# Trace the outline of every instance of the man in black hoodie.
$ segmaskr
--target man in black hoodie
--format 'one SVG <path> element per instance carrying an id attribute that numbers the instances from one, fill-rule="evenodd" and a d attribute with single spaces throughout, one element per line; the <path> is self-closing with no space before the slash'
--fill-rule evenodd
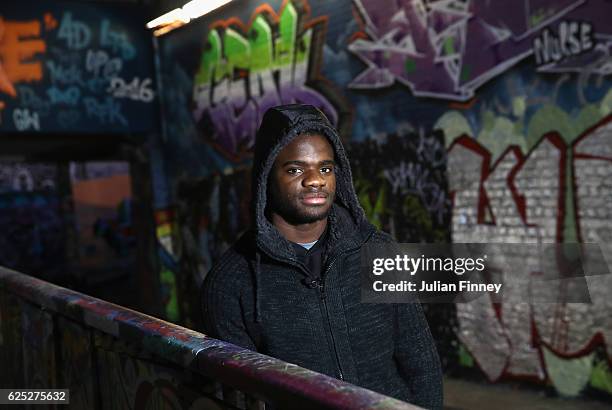
<path id="1" fill-rule="evenodd" d="M 204 280 L 202 298 L 206 331 L 209 335 L 426 408 L 442 408 L 442 378 L 439 359 L 420 304 L 360 304 L 360 249 L 366 243 L 394 243 L 389 236 L 377 230 L 366 219 L 354 190 L 349 162 L 337 132 L 319 110 L 311 106 L 295 104 L 271 108 L 265 114 L 256 138 L 253 168 L 253 228 L 243 235 L 220 259 Z"/>

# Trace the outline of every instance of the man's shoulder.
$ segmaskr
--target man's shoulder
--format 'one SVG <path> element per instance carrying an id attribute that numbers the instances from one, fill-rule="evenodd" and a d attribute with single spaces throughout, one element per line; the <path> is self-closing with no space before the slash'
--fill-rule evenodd
<path id="1" fill-rule="evenodd" d="M 203 286 L 222 286 L 225 284 L 230 284 L 233 286 L 240 283 L 244 283 L 245 276 L 249 278 L 250 269 L 249 262 L 252 251 L 249 239 L 249 233 L 245 233 L 228 249 L 224 252 L 214 264 L 211 270 L 206 276 Z"/>
<path id="2" fill-rule="evenodd" d="M 380 230 L 376 229 L 367 242 L 367 243 L 372 244 L 393 244 L 397 243 L 395 239 L 389 234 Z"/>

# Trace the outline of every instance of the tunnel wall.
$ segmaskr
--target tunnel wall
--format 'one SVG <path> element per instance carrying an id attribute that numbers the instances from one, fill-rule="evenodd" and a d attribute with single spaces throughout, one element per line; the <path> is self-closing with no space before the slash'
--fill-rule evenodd
<path id="1" fill-rule="evenodd" d="M 198 295 L 193 293 L 214 262 L 249 224 L 251 150 L 259 120 L 267 107 L 280 103 L 303 102 L 319 106 L 339 129 L 350 155 L 357 193 L 370 221 L 403 242 L 594 242 L 608 245 L 612 236 L 611 186 L 612 156 L 609 24 L 604 20 L 612 11 L 609 0 L 499 2 L 481 1 L 245 0 L 237 1 L 158 39 L 162 90 L 163 136 L 157 146 L 155 186 L 159 244 L 167 251 L 162 280 L 168 295 L 176 295 L 176 320 L 197 327 Z M 580 312 L 560 300 L 558 305 L 544 307 L 483 304 L 477 307 L 425 306 L 447 373 L 499 383 L 513 381 L 568 396 L 591 395 L 610 399 L 612 394 L 610 304 L 602 303 Z M 482 336 L 496 334 L 494 343 Z"/>

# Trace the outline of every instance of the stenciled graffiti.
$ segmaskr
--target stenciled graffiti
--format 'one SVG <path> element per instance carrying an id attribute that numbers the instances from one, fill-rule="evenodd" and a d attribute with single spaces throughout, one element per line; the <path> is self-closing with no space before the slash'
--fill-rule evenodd
<path id="1" fill-rule="evenodd" d="M 415 0 L 391 1 L 353 0 L 363 27 L 361 31 L 357 33 L 348 48 L 367 65 L 367 69 L 353 79 L 350 87 L 357 89 L 371 89 L 391 86 L 397 81 L 409 87 L 414 95 L 462 101 L 472 98 L 476 89 L 491 79 L 506 71 L 519 62 L 534 54 L 539 71 L 554 72 L 572 72 L 588 67 L 591 72 L 610 74 L 611 50 L 610 29 L 605 16 L 612 13 L 612 5 L 604 0 L 525 1 L 520 4 L 491 2 L 487 0 Z"/>
<path id="2" fill-rule="evenodd" d="M 233 18 L 211 24 L 202 54 L 200 67 L 195 77 L 193 95 L 195 106 L 193 115 L 206 139 L 230 159 L 241 159 L 252 147 L 257 128 L 266 109 L 284 103 L 305 103 L 314 105 L 321 109 L 335 125 L 341 126 L 342 113 L 337 104 L 332 102 L 321 84 L 318 71 L 318 61 L 322 57 L 323 36 L 326 23 L 326 18 L 309 19 L 309 8 L 306 2 L 291 1 L 285 0 L 278 15 L 270 6 L 264 4 L 256 9 L 248 26 Z"/>
<path id="3" fill-rule="evenodd" d="M 612 175 L 612 116 L 608 116 L 587 130 L 569 145 L 556 133 L 547 133 L 525 156 L 518 147 L 511 146 L 492 164 L 490 152 L 472 138 L 463 136 L 455 140 L 448 151 L 449 188 L 453 195 L 452 224 L 452 239 L 456 242 L 537 243 L 562 242 L 568 240 L 566 212 L 575 212 L 576 240 L 600 245 L 611 267 L 612 209 L 608 199 L 612 191 L 609 181 Z M 612 324 L 610 320 L 612 308 L 608 295 L 612 282 L 609 275 L 586 277 L 592 304 L 565 303 L 563 289 L 558 289 L 559 303 L 544 304 L 506 300 L 498 307 L 485 297 L 472 302 L 457 304 L 459 327 L 458 336 L 490 380 L 497 380 L 504 375 L 528 377 L 543 381 L 549 378 L 560 393 L 567 395 L 578 395 L 590 378 L 594 361 L 593 351 L 598 346 L 604 346 L 609 360 L 612 356 Z M 525 255 L 517 255 L 516 266 L 529 264 Z M 575 376 L 569 381 L 563 374 L 568 368 Z M 522 289 L 519 293 L 524 294 L 530 290 Z M 514 272 L 502 272 L 511 276 Z"/>

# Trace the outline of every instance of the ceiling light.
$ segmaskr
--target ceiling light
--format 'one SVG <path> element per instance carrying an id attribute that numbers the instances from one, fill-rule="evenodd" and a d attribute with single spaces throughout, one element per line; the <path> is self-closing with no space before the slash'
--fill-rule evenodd
<path id="1" fill-rule="evenodd" d="M 153 33 L 155 36 L 159 36 L 188 23 L 192 20 L 202 16 L 234 0 L 192 0 L 184 5 L 182 8 L 177 8 L 154 19 L 148 22 L 145 26 L 149 29 L 156 29 Z"/>
<path id="2" fill-rule="evenodd" d="M 186 14 L 181 8 L 177 8 L 169 12 L 152 20 L 146 24 L 146 27 L 150 29 L 172 24 L 176 22 L 182 22 L 185 24 L 189 22 L 190 18 Z"/>
<path id="3" fill-rule="evenodd" d="M 189 17 L 193 19 L 200 17 L 228 3 L 233 0 L 192 0 L 184 5 L 182 8 Z"/>

